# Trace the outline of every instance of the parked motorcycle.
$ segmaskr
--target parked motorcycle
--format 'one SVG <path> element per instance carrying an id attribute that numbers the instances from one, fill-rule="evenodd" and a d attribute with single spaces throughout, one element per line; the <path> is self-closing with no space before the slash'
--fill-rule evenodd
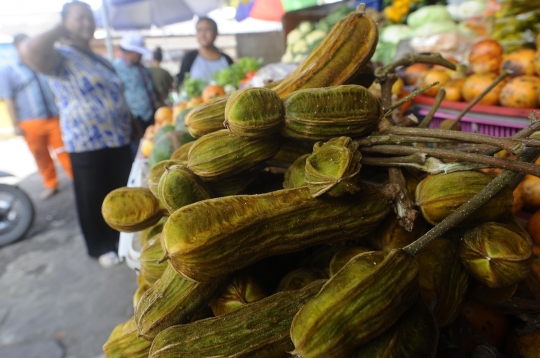
<path id="1" fill-rule="evenodd" d="M 28 231 L 32 225 L 35 214 L 35 208 L 29 196 L 21 189 L 15 185 L 0 183 L 0 246 L 6 245 L 15 241 L 23 237 Z M 0 178 L 11 177 L 14 175 L 0 171 Z"/>

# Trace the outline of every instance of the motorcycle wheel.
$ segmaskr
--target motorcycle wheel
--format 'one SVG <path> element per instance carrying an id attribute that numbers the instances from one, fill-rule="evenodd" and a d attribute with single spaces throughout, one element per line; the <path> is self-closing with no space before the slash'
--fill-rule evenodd
<path id="1" fill-rule="evenodd" d="M 23 191 L 15 186 L 4 184 L 0 184 L 0 246 L 11 243 L 21 238 L 27 233 L 33 222 L 35 214 L 34 206 L 28 195 Z"/>

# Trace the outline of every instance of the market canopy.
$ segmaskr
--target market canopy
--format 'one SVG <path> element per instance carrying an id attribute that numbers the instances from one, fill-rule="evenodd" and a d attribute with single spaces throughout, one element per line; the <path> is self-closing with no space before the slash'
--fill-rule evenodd
<path id="1" fill-rule="evenodd" d="M 236 20 L 241 21 L 249 17 L 270 21 L 281 21 L 283 15 L 287 12 L 318 5 L 320 1 L 314 0 L 239 0 L 237 5 Z"/>
<path id="2" fill-rule="evenodd" d="M 159 27 L 193 19 L 193 15 L 203 16 L 220 7 L 221 0 L 102 0 L 107 11 L 108 25 L 115 30 L 127 30 L 148 29 L 153 25 Z M 105 27 L 102 17 L 103 12 L 99 11 L 96 15 L 97 23 L 99 27 Z"/>

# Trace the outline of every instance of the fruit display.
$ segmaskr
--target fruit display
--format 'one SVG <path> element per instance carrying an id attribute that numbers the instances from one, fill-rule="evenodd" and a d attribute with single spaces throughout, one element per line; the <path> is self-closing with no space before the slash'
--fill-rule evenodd
<path id="1" fill-rule="evenodd" d="M 185 115 L 185 125 L 197 139 L 180 145 L 167 157 L 155 163 L 147 179 L 149 188 L 120 188 L 106 195 L 101 211 L 108 225 L 122 232 L 141 231 L 141 270 L 132 318 L 114 328 L 103 348 L 106 357 L 209 357 L 305 358 L 482 356 L 483 352 L 504 352 L 510 356 L 539 357 L 540 257 L 534 254 L 538 240 L 538 221 L 531 221 L 525 230 L 514 214 L 515 190 L 523 173 L 539 179 L 540 121 L 534 119 L 527 129 L 508 139 L 451 130 L 425 129 L 411 118 L 409 127 L 394 121 L 391 114 L 396 105 L 391 100 L 395 65 L 378 68 L 374 75 L 381 88 L 380 99 L 358 83 L 377 45 L 378 27 L 361 6 L 338 22 L 290 76 L 265 88 L 244 89 L 199 105 Z M 524 205 L 531 214 L 540 209 L 538 182 L 525 179 L 522 185 Z M 457 66 L 437 55 L 409 55 L 401 63 L 436 64 L 452 80 L 447 71 Z M 479 169 L 502 169 L 489 174 Z M 160 134 L 161 140 L 175 131 Z"/>
<path id="2" fill-rule="evenodd" d="M 498 106 L 523 109 L 538 108 L 540 104 L 540 49 L 536 51 L 532 49 L 518 49 L 512 52 L 504 53 L 504 48 L 499 42 L 493 39 L 485 39 L 474 43 L 468 57 L 468 67 L 460 64 L 457 71 L 415 64 L 404 71 L 403 78 L 408 85 L 422 87 L 437 80 L 441 84 L 431 88 L 422 94 L 426 96 L 435 97 L 440 87 L 447 89 L 444 100 L 470 102 L 474 100 L 497 80 L 497 84 L 489 90 L 481 100 L 477 102 L 479 105 Z M 510 75 L 502 79 L 496 79 L 506 70 Z"/>

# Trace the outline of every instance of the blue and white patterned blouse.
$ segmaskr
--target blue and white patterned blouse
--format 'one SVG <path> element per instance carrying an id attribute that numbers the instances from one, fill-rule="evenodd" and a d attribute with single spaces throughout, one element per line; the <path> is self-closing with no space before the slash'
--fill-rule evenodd
<path id="1" fill-rule="evenodd" d="M 113 62 L 114 68 L 124 84 L 124 94 L 133 115 L 140 118 L 145 121 L 153 120 L 154 112 L 154 104 L 157 99 L 155 93 L 152 82 L 150 73 L 148 69 L 141 65 L 128 65 L 123 59 L 119 58 Z"/>
<path id="2" fill-rule="evenodd" d="M 57 98 L 60 111 L 60 122 L 64 144 L 67 152 L 85 152 L 128 145 L 131 141 L 132 128 L 129 108 L 124 98 L 122 81 L 112 70 L 99 60 L 70 47 L 58 47 L 57 51 L 63 60 L 52 76 L 48 76 L 51 88 Z"/>

